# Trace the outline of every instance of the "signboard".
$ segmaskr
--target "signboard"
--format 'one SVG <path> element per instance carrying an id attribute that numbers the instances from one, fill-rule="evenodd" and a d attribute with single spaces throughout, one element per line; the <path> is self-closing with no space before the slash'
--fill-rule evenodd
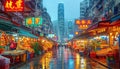
<path id="1" fill-rule="evenodd" d="M 42 25 L 42 21 L 43 21 L 42 17 L 35 17 L 35 21 L 34 24 L 35 26 Z"/>
<path id="2" fill-rule="evenodd" d="M 87 26 L 91 24 L 91 20 L 86 20 L 82 19 L 82 20 L 77 19 L 75 22 L 77 24 L 80 30 L 81 29 L 87 29 L 89 27 Z"/>
<path id="3" fill-rule="evenodd" d="M 88 25 L 79 25 L 79 28 L 82 29 L 87 29 L 88 27 Z"/>
<path id="4" fill-rule="evenodd" d="M 56 35 L 52 34 L 48 34 L 47 38 L 48 36 L 48 38 L 52 38 Z"/>
<path id="5" fill-rule="evenodd" d="M 30 18 L 26 18 L 25 22 L 26 20 L 26 26 L 33 26 L 34 22 L 34 17 L 28 17 Z"/>
<path id="6" fill-rule="evenodd" d="M 78 26 L 80 24 L 80 20 L 77 19 L 75 22 Z"/>
<path id="7" fill-rule="evenodd" d="M 4 7 L 5 11 L 11 12 L 24 11 L 24 0 L 5 0 Z"/>
<path id="8" fill-rule="evenodd" d="M 31 26 L 35 27 L 41 25 L 42 25 L 42 21 L 43 21 L 42 17 L 30 17 L 26 18 L 25 22 L 26 20 L 26 24 L 27 26 Z"/>

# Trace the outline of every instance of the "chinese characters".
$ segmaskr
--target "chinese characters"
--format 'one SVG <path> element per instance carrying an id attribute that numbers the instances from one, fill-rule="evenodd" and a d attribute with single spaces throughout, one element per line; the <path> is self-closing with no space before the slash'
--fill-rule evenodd
<path id="1" fill-rule="evenodd" d="M 79 20 L 77 19 L 75 23 L 76 23 L 77 26 L 78 24 L 79 29 L 83 29 L 81 30 L 87 29 L 90 24 L 91 24 L 91 20 L 83 20 L 85 19 Z"/>
<path id="2" fill-rule="evenodd" d="M 24 9 L 24 1 L 22 0 L 6 0 L 5 5 L 4 4 L 5 11 L 23 11 Z"/>

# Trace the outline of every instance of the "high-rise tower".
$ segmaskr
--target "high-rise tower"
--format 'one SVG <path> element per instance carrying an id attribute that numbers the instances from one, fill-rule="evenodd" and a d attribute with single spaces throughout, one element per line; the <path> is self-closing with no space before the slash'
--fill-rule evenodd
<path id="1" fill-rule="evenodd" d="M 59 28 L 59 34 L 58 32 L 59 35 L 58 36 L 59 42 L 64 42 L 64 4 L 63 3 L 59 3 L 58 6 L 58 28 L 59 26 L 58 30 Z"/>

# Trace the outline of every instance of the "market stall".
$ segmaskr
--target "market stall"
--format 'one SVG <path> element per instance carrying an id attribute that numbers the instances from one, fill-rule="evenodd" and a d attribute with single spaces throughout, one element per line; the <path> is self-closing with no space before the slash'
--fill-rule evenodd
<path id="1" fill-rule="evenodd" d="M 118 55 L 115 54 L 118 54 L 119 47 L 118 38 L 119 34 L 120 30 L 119 32 L 120 28 L 119 25 L 117 23 L 113 24 L 111 24 L 105 21 L 106 22 L 102 21 L 102 24 L 100 21 L 97 25 L 96 23 L 96 27 L 94 26 L 87 29 L 89 30 L 87 30 L 89 33 L 91 38 L 89 38 L 89 43 L 92 48 L 92 51 L 90 52 L 95 52 L 96 55 L 99 59 L 99 57 L 108 58 L 109 57 L 108 54 L 113 54 L 113 58 L 117 60 L 116 61 L 118 60 Z"/>
<path id="2" fill-rule="evenodd" d="M 26 51 L 24 50 L 15 50 L 11 51 L 6 51 L 3 53 L 1 55 L 10 59 L 11 64 L 13 64 L 21 62 L 25 62 L 26 60 Z"/>
<path id="3" fill-rule="evenodd" d="M 48 39 L 44 37 L 40 37 L 38 43 L 39 41 L 39 43 L 43 48 L 45 51 L 49 50 L 53 47 L 54 43 Z"/>
<path id="4" fill-rule="evenodd" d="M 33 58 L 34 56 L 34 50 L 32 46 L 31 45 L 37 41 L 37 39 L 24 36 L 18 36 L 17 33 L 12 34 L 8 34 L 4 31 L 0 31 L 0 54 L 5 57 L 9 58 L 11 62 L 10 64 L 14 65 L 16 63 L 22 62 L 26 62 L 26 60 L 29 60 Z"/>

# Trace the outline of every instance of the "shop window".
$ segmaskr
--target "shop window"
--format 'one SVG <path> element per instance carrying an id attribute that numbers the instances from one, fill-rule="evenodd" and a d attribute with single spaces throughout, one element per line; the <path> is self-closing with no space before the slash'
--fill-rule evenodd
<path id="1" fill-rule="evenodd" d="M 118 12 L 120 12 L 120 2 L 118 5 Z"/>
<path id="2" fill-rule="evenodd" d="M 114 14 L 116 15 L 118 12 L 118 7 L 116 7 L 118 6 L 114 7 Z"/>

